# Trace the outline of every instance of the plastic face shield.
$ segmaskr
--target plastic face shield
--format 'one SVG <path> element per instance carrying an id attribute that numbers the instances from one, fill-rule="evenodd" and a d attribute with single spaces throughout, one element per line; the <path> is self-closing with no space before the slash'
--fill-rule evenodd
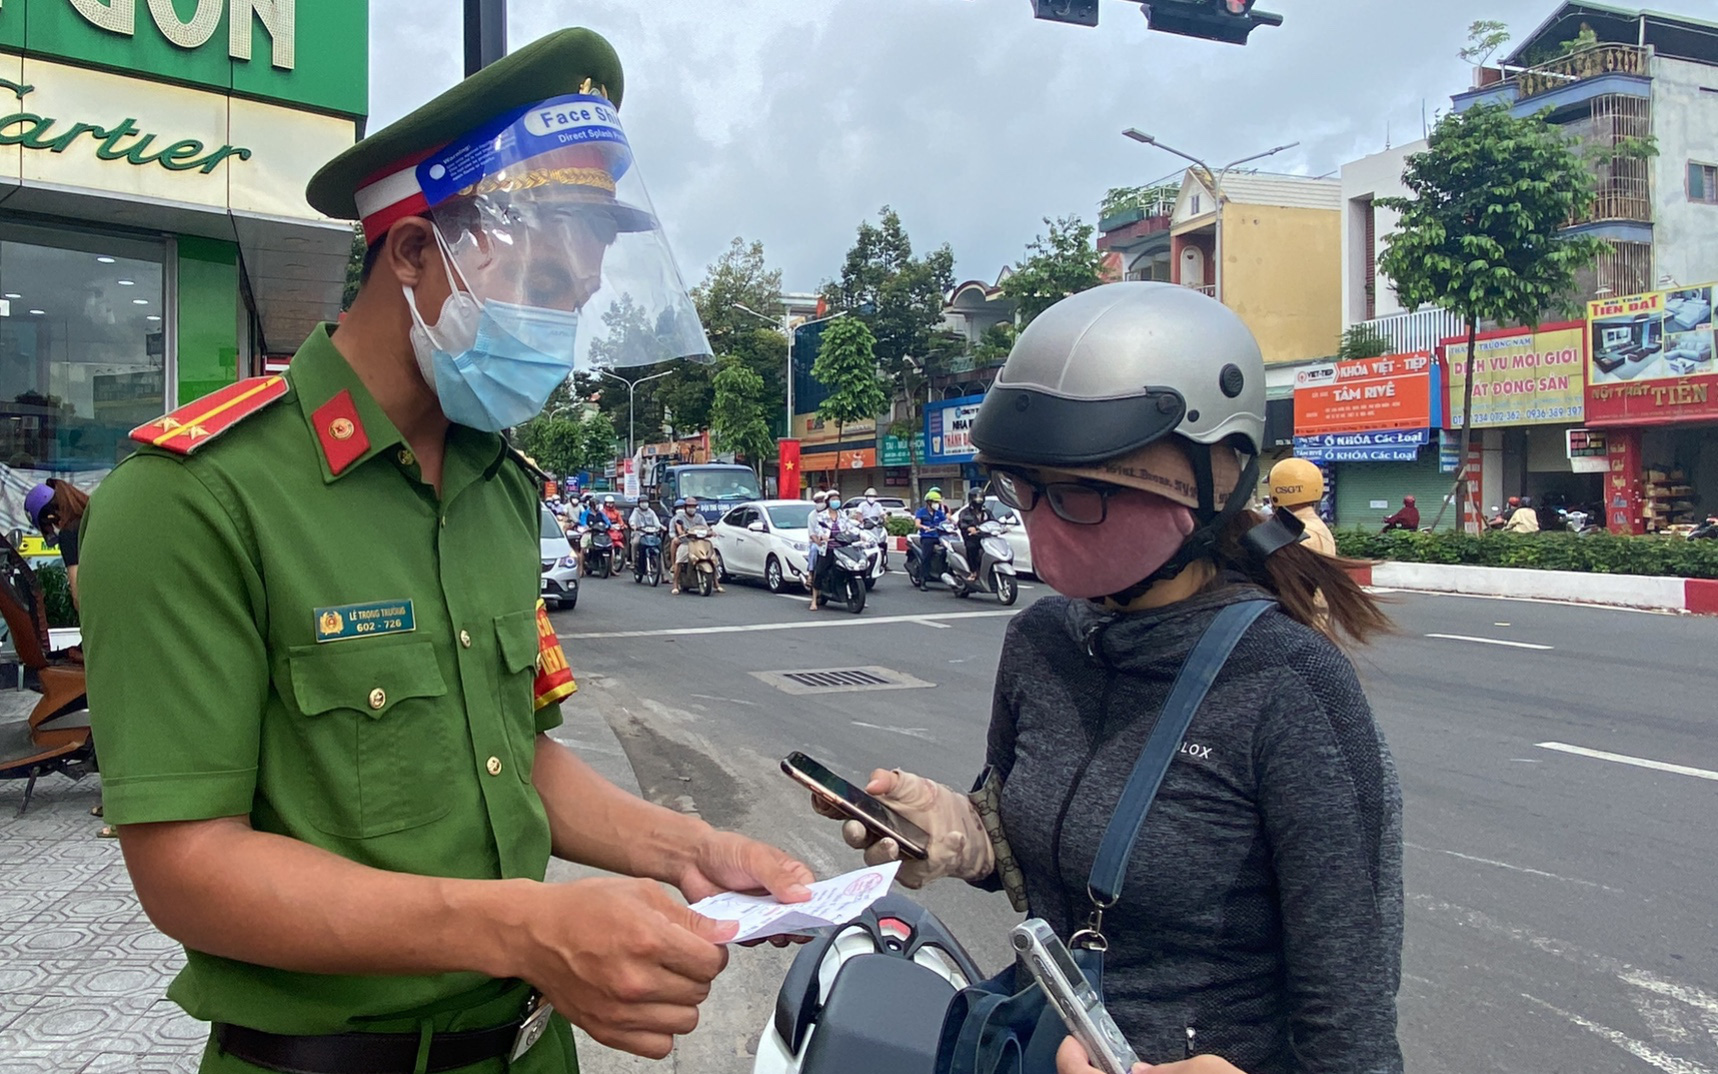
<path id="1" fill-rule="evenodd" d="M 613 106 L 599 94 L 562 96 L 509 114 L 480 131 L 447 146 L 412 168 L 456 277 L 478 299 L 579 313 L 574 367 L 579 370 L 649 365 L 677 359 L 708 360 L 712 351 L 650 200 Z"/>

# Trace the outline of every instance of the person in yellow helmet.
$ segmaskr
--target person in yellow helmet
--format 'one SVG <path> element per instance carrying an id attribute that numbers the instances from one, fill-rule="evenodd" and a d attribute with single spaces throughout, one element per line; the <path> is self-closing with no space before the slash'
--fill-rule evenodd
<path id="1" fill-rule="evenodd" d="M 1270 492 L 1273 505 L 1287 509 L 1305 525 L 1305 543 L 1313 550 L 1328 557 L 1337 555 L 1336 544 L 1330 531 L 1317 512 L 1316 506 L 1324 494 L 1324 481 L 1322 473 L 1315 463 L 1301 458 L 1290 458 L 1277 463 L 1269 473 Z"/>

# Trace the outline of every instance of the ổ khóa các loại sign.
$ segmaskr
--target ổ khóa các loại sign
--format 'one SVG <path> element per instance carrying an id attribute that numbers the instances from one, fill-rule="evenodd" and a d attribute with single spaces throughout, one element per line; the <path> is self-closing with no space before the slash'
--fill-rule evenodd
<path id="1" fill-rule="evenodd" d="M 1579 321 L 1545 325 L 1536 330 L 1523 328 L 1485 332 L 1476 337 L 1474 363 L 1476 367 L 1471 404 L 1471 424 L 1476 428 L 1580 422 L 1585 414 L 1586 367 L 1584 345 L 1585 325 Z M 1448 377 L 1449 429 L 1463 428 L 1463 402 L 1467 379 L 1467 341 L 1465 336 L 1446 338 L 1442 343 L 1442 354 Z"/>
<path id="2" fill-rule="evenodd" d="M 1646 425 L 1718 419 L 1718 366 L 1714 356 L 1715 328 L 1713 309 L 1718 285 L 1710 283 L 1650 292 L 1589 303 L 1587 348 L 1588 370 L 1586 421 L 1592 425 Z"/>

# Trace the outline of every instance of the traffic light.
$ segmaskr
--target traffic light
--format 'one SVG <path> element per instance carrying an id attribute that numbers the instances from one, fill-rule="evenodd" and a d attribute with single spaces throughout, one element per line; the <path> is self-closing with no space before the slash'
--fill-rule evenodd
<path id="1" fill-rule="evenodd" d="M 1245 45 L 1252 30 L 1259 25 L 1280 26 L 1283 20 L 1281 15 L 1253 10 L 1254 0 L 1144 0 L 1143 9 L 1152 30 L 1240 45 Z"/>
<path id="2" fill-rule="evenodd" d="M 1098 0 L 1033 0 L 1035 18 L 1094 27 L 1098 24 Z"/>
<path id="3" fill-rule="evenodd" d="M 1254 0 L 1133 0 L 1140 3 L 1152 30 L 1235 44 L 1246 45 L 1251 30 L 1260 25 L 1280 26 L 1283 20 L 1280 15 L 1254 10 Z M 1098 0 L 1033 0 L 1034 16 L 1039 19 L 1088 26 L 1098 25 Z"/>

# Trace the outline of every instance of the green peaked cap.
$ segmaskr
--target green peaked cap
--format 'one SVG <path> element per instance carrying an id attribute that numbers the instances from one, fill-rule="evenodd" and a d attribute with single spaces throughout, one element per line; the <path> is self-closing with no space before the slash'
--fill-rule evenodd
<path id="1" fill-rule="evenodd" d="M 578 93 L 587 81 L 603 89 L 618 109 L 625 82 L 619 56 L 602 36 L 585 28 L 569 28 L 552 33 L 504 57 L 446 91 L 408 115 L 356 143 L 320 169 L 309 182 L 305 196 L 312 207 L 330 217 L 352 220 L 359 216 L 354 194 L 363 184 L 401 162 L 442 147 L 507 112 L 559 96 Z"/>

